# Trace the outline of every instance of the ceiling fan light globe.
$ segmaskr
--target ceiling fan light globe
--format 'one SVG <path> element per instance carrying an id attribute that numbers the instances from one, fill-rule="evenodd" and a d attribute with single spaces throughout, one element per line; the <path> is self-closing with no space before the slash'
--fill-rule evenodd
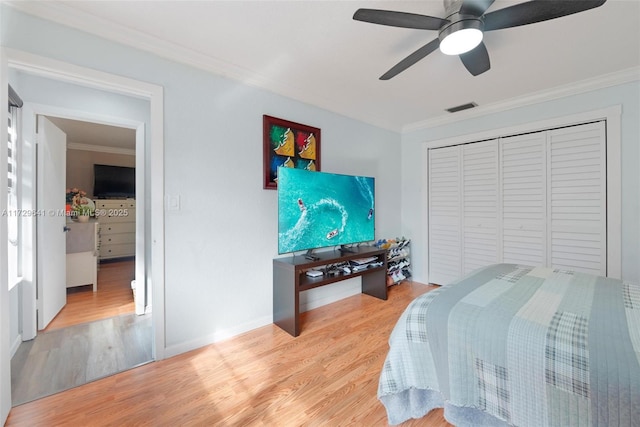
<path id="1" fill-rule="evenodd" d="M 449 55 L 458 55 L 469 51 L 473 49 L 481 43 L 483 39 L 483 33 L 481 30 L 474 28 L 465 28 L 448 34 L 440 43 L 440 49 L 442 53 Z"/>

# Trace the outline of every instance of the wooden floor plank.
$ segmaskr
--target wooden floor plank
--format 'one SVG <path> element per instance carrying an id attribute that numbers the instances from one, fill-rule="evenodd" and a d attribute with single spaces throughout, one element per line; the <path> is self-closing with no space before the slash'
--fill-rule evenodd
<path id="1" fill-rule="evenodd" d="M 302 334 L 295 339 L 275 325 L 262 327 L 231 339 L 161 361 L 152 363 L 42 399 L 12 408 L 6 426 L 92 425 L 140 425 L 303 426 L 386 425 L 386 413 L 376 396 L 379 375 L 387 352 L 389 335 L 399 316 L 411 300 L 435 287 L 409 282 L 389 288 L 389 300 L 384 301 L 365 295 L 356 295 L 302 314 Z M 449 426 L 440 410 L 435 410 L 422 419 L 408 421 L 402 426 Z"/>
<path id="2" fill-rule="evenodd" d="M 135 312 L 135 308 L 132 291 L 130 284 L 135 276 L 135 261 L 129 260 L 115 262 L 101 263 L 98 273 L 98 291 L 93 293 L 91 285 L 67 289 L 67 303 L 54 319 L 50 322 L 45 331 L 61 328 L 81 323 L 89 322 Z"/>
<path id="3" fill-rule="evenodd" d="M 152 334 L 151 319 L 149 315 L 139 316 L 129 314 L 113 318 L 99 320 L 41 333 L 34 340 L 22 343 L 11 362 L 12 386 L 12 402 L 16 405 L 56 393 L 151 361 Z M 132 329 L 139 329 L 139 334 L 126 334 Z M 141 340 L 137 335 L 144 336 Z"/>
<path id="4" fill-rule="evenodd" d="M 98 292 L 93 292 L 92 285 L 68 289 L 67 304 L 44 331 L 39 331 L 36 338 L 22 343 L 11 361 L 13 405 L 26 402 L 137 366 L 152 359 L 152 335 L 150 314 L 144 317 L 135 316 L 133 298 L 130 283 L 134 268 L 134 260 L 102 264 L 98 276 Z"/>

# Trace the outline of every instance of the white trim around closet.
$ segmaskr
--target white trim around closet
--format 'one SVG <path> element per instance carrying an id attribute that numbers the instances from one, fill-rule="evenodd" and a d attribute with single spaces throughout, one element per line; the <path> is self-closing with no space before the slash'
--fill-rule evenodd
<path id="1" fill-rule="evenodd" d="M 423 146 L 423 165 L 428 163 L 428 149 L 458 145 L 509 136 L 602 120 L 606 120 L 607 164 L 607 276 L 615 278 L 621 278 L 622 239 L 621 218 L 621 123 L 622 105 L 616 105 L 607 108 L 518 125 L 500 128 L 433 141 L 426 142 Z M 429 233 L 428 214 L 426 214 L 427 222 L 424 233 L 426 248 L 423 261 L 425 266 L 429 266 Z M 425 170 L 424 176 L 425 200 L 428 200 L 428 170 Z"/>

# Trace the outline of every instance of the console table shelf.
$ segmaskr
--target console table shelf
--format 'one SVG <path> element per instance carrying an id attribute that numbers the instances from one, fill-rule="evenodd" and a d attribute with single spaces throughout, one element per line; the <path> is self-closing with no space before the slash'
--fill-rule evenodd
<path id="1" fill-rule="evenodd" d="M 305 275 L 300 278 L 299 290 L 303 291 L 326 285 L 344 280 L 349 278 L 361 276 L 365 274 L 370 274 L 378 270 L 384 271 L 384 267 L 377 267 L 357 272 L 347 273 L 349 274 L 344 273 L 337 276 L 332 276 L 328 277 L 324 276 L 316 277 L 309 277 Z"/>
<path id="2" fill-rule="evenodd" d="M 297 256 L 273 259 L 273 322 L 294 337 L 300 335 L 299 304 L 299 293 L 314 288 L 334 283 L 354 277 L 361 277 L 362 283 L 362 292 L 384 300 L 387 299 L 386 275 L 387 267 L 387 250 L 373 247 L 361 247 L 352 249 L 353 252 L 328 251 L 315 254 L 319 259 L 310 261 L 303 256 Z M 375 257 L 381 265 L 338 275 L 329 275 L 325 272 L 321 277 L 310 277 L 306 275 L 307 270 L 317 269 L 322 270 L 331 265 L 338 264 L 369 257 Z"/>

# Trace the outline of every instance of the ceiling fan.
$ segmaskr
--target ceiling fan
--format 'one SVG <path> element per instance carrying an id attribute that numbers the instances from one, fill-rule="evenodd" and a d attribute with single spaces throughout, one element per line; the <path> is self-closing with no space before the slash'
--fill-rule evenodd
<path id="1" fill-rule="evenodd" d="M 354 20 L 396 27 L 439 31 L 439 36 L 405 58 L 380 77 L 381 80 L 388 80 L 410 67 L 437 49 L 448 55 L 458 55 L 468 71 L 475 76 L 483 73 L 490 69 L 490 62 L 488 52 L 482 40 L 484 31 L 490 31 L 530 24 L 573 14 L 601 6 L 607 0 L 536 0 L 525 2 L 487 13 L 486 10 L 493 4 L 494 0 L 444 0 L 445 18 L 441 18 L 418 14 L 374 9 L 358 9 L 353 16 Z"/>

